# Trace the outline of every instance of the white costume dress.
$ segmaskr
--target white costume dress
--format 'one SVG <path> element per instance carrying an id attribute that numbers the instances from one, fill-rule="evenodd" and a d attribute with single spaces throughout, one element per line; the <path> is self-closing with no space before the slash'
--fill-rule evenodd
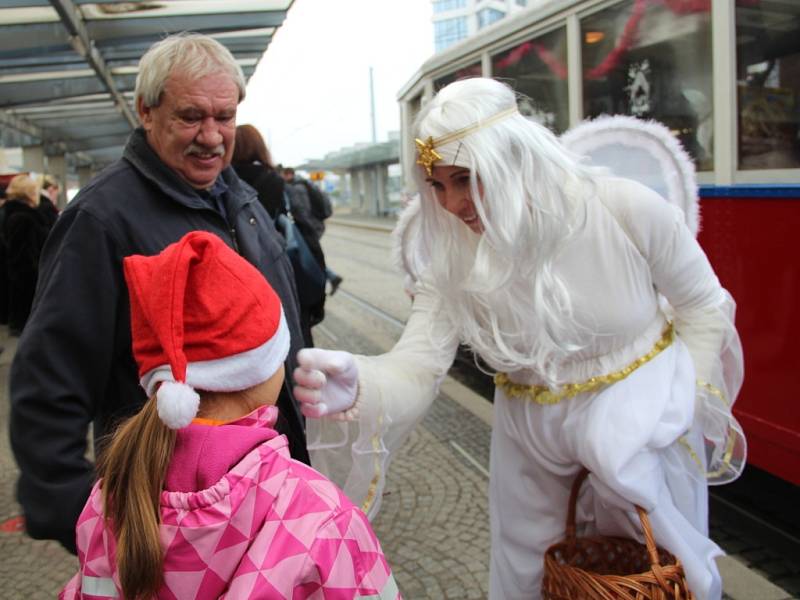
<path id="1" fill-rule="evenodd" d="M 704 253 L 686 227 L 681 212 L 646 187 L 626 179 L 602 178 L 587 206 L 586 227 L 566 245 L 553 264 L 571 293 L 574 318 L 583 328 L 582 348 L 559 367 L 559 383 L 585 383 L 594 377 L 612 375 L 615 382 L 584 391 L 546 405 L 526 398 L 524 390 L 544 382 L 533 369 L 507 373 L 511 385 L 498 385 L 495 395 L 491 456 L 490 509 L 492 535 L 490 597 L 494 599 L 539 598 L 545 549 L 563 537 L 569 487 L 583 464 L 592 472 L 579 500 L 578 521 L 584 532 L 641 537 L 633 502 L 648 510 L 656 542 L 682 560 L 691 589 L 699 600 L 719 599 L 722 585 L 713 559 L 722 552 L 707 536 L 707 480 L 725 482 L 737 476 L 744 464 L 744 438 L 729 409 L 742 382 L 742 354 L 733 324 L 733 302 L 716 277 Z M 456 344 L 445 347 L 433 341 L 451 326 L 445 314 L 436 311 L 436 291 L 423 280 L 418 286 L 411 315 L 401 339 L 389 353 L 375 357 L 358 356 L 359 394 L 349 422 L 309 418 L 308 435 L 313 465 L 336 480 L 354 501 L 362 503 L 371 517 L 377 512 L 389 460 L 430 406 L 455 355 Z M 674 342 L 665 332 L 674 322 Z"/>

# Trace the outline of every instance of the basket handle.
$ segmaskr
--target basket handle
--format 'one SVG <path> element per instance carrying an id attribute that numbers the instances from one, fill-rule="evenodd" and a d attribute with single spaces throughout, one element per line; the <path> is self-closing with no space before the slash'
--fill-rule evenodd
<path id="1" fill-rule="evenodd" d="M 635 505 L 641 524 L 652 571 L 654 576 L 662 589 L 669 594 L 672 590 L 663 574 L 655 541 L 647 512 L 639 506 Z M 576 542 L 576 508 L 578 493 L 589 472 L 584 466 L 578 474 L 573 482 L 570 494 L 565 536 L 569 554 L 574 553 Z"/>

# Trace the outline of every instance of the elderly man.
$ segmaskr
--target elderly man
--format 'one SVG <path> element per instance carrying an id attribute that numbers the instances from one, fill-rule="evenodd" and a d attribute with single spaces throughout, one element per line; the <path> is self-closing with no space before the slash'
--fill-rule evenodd
<path id="1" fill-rule="evenodd" d="M 34 538 L 56 539 L 75 552 L 74 526 L 94 480 L 93 466 L 86 456 L 88 426 L 93 423 L 95 441 L 108 434 L 121 419 L 136 411 L 145 401 L 132 354 L 129 304 L 122 271 L 122 258 L 132 254 L 154 255 L 192 230 L 212 231 L 259 269 L 282 299 L 292 341 L 286 372 L 293 372 L 296 352 L 302 344 L 293 275 L 282 241 L 253 189 L 244 184 L 229 166 L 233 152 L 237 106 L 245 95 L 245 78 L 228 49 L 212 39 L 201 35 L 177 35 L 158 42 L 141 58 L 134 99 L 142 126 L 131 134 L 121 159 L 93 179 L 59 217 L 44 249 L 34 309 L 20 342 L 11 372 L 11 442 L 21 472 L 17 496 L 24 509 L 28 533 Z M 277 428 L 288 435 L 292 457 L 308 462 L 302 423 L 289 387 L 285 386 L 278 403 L 281 414 Z"/>

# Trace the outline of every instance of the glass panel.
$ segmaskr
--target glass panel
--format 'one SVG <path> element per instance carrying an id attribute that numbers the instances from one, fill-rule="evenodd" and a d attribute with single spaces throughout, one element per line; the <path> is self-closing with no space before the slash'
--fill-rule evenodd
<path id="1" fill-rule="evenodd" d="M 437 52 L 459 41 L 467 36 L 467 17 L 456 17 L 458 18 L 446 19 L 434 22 L 434 28 L 435 48 Z"/>
<path id="2" fill-rule="evenodd" d="M 484 8 L 477 13 L 478 23 L 478 29 L 481 29 L 501 19 L 505 16 L 505 13 L 494 8 Z"/>
<path id="3" fill-rule="evenodd" d="M 434 13 L 438 13 L 456 9 L 463 8 L 466 6 L 466 0 L 434 0 L 433 5 L 433 9 Z"/>
<path id="4" fill-rule="evenodd" d="M 525 42 L 511 49 L 492 57 L 492 76 L 507 83 L 527 98 L 520 99 L 520 112 L 546 126 L 558 134 L 568 128 L 568 92 L 566 58 L 566 30 L 561 28 Z"/>
<path id="5" fill-rule="evenodd" d="M 434 80 L 434 88 L 437 92 L 442 88 L 451 83 L 457 80 L 465 79 L 473 77 L 480 77 L 482 74 L 482 67 L 480 61 L 471 65 L 462 68 L 453 73 L 448 74 Z"/>
<path id="6" fill-rule="evenodd" d="M 737 76 L 738 102 L 738 167 L 744 170 L 755 169 L 800 168 L 800 139 L 799 135 L 800 105 L 800 3 L 763 0 L 757 3 L 750 0 L 737 0 L 736 7 Z"/>
<path id="7" fill-rule="evenodd" d="M 699 171 L 713 169 L 712 122 L 712 74 L 710 2 L 630 0 L 584 18 L 581 23 L 584 102 L 584 115 L 588 118 L 604 114 L 623 114 L 660 121 L 670 128 L 693 158 Z"/>

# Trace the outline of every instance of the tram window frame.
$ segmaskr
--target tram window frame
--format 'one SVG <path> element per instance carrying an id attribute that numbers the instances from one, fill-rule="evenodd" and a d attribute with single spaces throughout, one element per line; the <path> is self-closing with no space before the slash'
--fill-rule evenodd
<path id="1" fill-rule="evenodd" d="M 670 128 L 694 160 L 698 172 L 712 172 L 714 168 L 713 120 L 712 43 L 712 22 L 710 6 L 687 12 L 673 10 L 667 5 L 656 5 L 644 0 L 625 0 L 581 17 L 579 21 L 582 89 L 581 103 L 584 118 L 591 119 L 604 114 L 626 114 L 645 119 L 655 119 Z"/>
<path id="2" fill-rule="evenodd" d="M 525 40 L 491 55 L 492 77 L 508 84 L 517 92 L 523 95 L 520 105 L 520 112 L 559 134 L 569 129 L 569 85 L 567 67 L 568 42 L 566 24 L 562 22 L 559 27 L 542 32 L 538 32 Z M 542 81 L 561 81 L 561 86 L 553 86 L 544 94 L 541 86 Z M 505 69 L 501 62 L 520 55 L 512 68 Z M 526 85 L 526 80 L 532 81 L 533 85 Z M 561 52 L 554 51 L 560 45 Z M 541 66 L 534 70 L 533 66 Z"/>
<path id="3" fill-rule="evenodd" d="M 437 92 L 444 87 L 449 84 L 459 80 L 483 76 L 482 62 L 479 57 L 478 62 L 471 62 L 455 70 L 442 75 L 433 80 L 434 91 Z"/>
<path id="4" fill-rule="evenodd" d="M 797 35 L 800 24 L 800 6 L 771 2 L 754 4 L 750 1 L 737 0 L 735 7 L 736 67 L 736 102 L 735 115 L 737 130 L 736 158 L 738 170 L 746 172 L 780 169 L 800 169 L 800 45 Z"/>

